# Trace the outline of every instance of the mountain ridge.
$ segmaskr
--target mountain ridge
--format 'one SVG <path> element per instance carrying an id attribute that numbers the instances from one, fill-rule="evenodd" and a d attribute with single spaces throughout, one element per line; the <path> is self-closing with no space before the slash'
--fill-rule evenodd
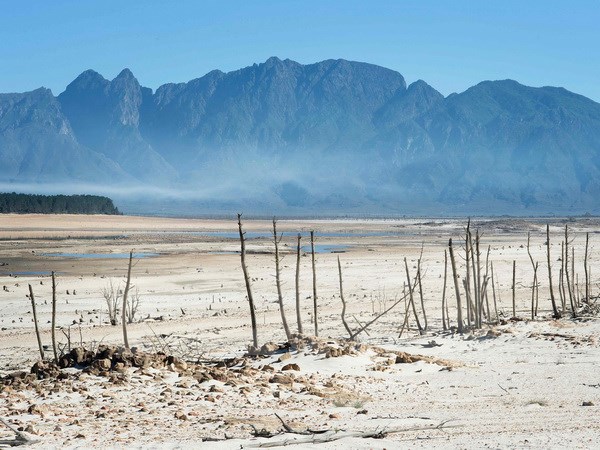
<path id="1" fill-rule="evenodd" d="M 444 96 L 421 79 L 408 84 L 400 73 L 372 64 L 336 59 L 306 65 L 273 57 L 264 62 L 228 72 L 216 70 L 184 83 L 166 83 L 154 90 L 142 86 L 127 67 L 111 80 L 88 68 L 55 97 L 49 90 L 17 94 L 0 94 L 0 182 L 70 182 L 81 180 L 114 186 L 144 185 L 176 191 L 196 191 L 200 202 L 249 205 L 272 210 L 342 211 L 425 210 L 494 210 L 600 212 L 600 103 L 559 87 L 529 87 L 512 80 L 483 81 L 462 92 Z"/>

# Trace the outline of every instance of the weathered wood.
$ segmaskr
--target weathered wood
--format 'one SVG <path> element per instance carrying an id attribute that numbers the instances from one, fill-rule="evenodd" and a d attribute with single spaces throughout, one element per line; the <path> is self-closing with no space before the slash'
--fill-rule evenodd
<path id="1" fill-rule="evenodd" d="M 256 317 L 256 313 L 251 288 L 251 283 L 245 259 L 246 252 L 245 247 L 245 239 L 241 219 L 241 214 L 238 214 L 238 226 L 241 248 L 240 256 L 241 258 L 241 262 L 249 304 L 250 309 L 251 325 L 252 329 L 253 345 L 255 349 L 258 349 L 258 341 Z"/>
<path id="2" fill-rule="evenodd" d="M 133 251 L 130 251 L 129 260 L 126 283 L 123 296 L 122 311 L 122 328 L 124 344 L 125 348 L 130 348 L 129 346 L 127 330 L 127 302 L 131 284 L 131 275 L 133 255 Z"/>
<path id="3" fill-rule="evenodd" d="M 417 264 L 417 281 L 419 289 L 419 293 L 421 306 L 423 313 L 423 329 L 425 332 L 428 328 L 428 324 L 425 306 L 424 299 L 422 284 L 421 265 L 421 257 L 419 257 Z M 423 251 L 421 250 L 421 256 Z"/>
<path id="4" fill-rule="evenodd" d="M 547 258 L 548 272 L 549 284 L 550 294 L 553 311 L 553 318 L 560 318 L 561 316 L 557 308 L 554 295 L 552 281 L 552 270 L 551 266 L 550 247 L 550 240 L 549 225 L 548 223 L 546 229 L 547 239 L 546 243 L 547 247 Z"/>
<path id="5" fill-rule="evenodd" d="M 40 333 L 38 325 L 38 321 L 37 317 L 35 299 L 33 290 L 31 284 L 29 284 L 30 300 L 31 300 L 33 316 L 36 336 L 41 359 L 43 360 L 44 356 L 43 345 L 42 345 Z"/>
<path id="6" fill-rule="evenodd" d="M 447 275 L 447 250 L 444 250 L 444 277 L 442 295 L 442 323 L 444 331 L 448 329 L 447 321 L 446 298 Z"/>
<path id="7" fill-rule="evenodd" d="M 313 310 L 314 324 L 315 336 L 318 336 L 318 309 L 317 292 L 316 269 L 315 256 L 314 235 L 314 231 L 310 231 L 311 241 L 311 246 L 312 266 L 313 288 Z"/>
<path id="8" fill-rule="evenodd" d="M 456 265 L 454 256 L 452 243 L 452 239 L 449 239 L 449 252 L 450 256 L 453 275 L 457 305 L 457 328 L 459 333 L 463 334 L 463 325 L 462 310 L 458 277 L 456 269 Z"/>
<path id="9" fill-rule="evenodd" d="M 300 263 L 301 241 L 301 234 L 299 233 L 297 237 L 297 256 L 296 267 L 295 282 L 296 304 L 296 311 L 298 331 L 299 334 L 303 334 L 302 320 L 301 318 L 300 295 L 300 287 L 299 283 L 300 271 Z"/>
<path id="10" fill-rule="evenodd" d="M 25 445 L 31 445 L 35 443 L 39 442 L 39 440 L 34 440 L 29 438 L 26 434 L 22 432 L 17 429 L 4 419 L 0 417 L 0 422 L 8 428 L 15 434 L 15 438 L 12 440 L 4 439 L 0 439 L 0 446 L 15 447 Z"/>
<path id="11" fill-rule="evenodd" d="M 421 335 L 425 332 L 424 331 L 420 323 L 416 309 L 413 292 L 414 291 L 413 287 L 411 283 L 408 265 L 406 256 L 404 259 L 408 286 L 409 292 L 409 301 L 411 305 L 418 330 Z"/>
<path id="12" fill-rule="evenodd" d="M 58 354 L 57 347 L 55 330 L 56 326 L 56 311 L 57 307 L 56 284 L 56 280 L 55 273 L 53 270 L 51 274 L 52 282 L 52 304 L 51 327 L 51 336 L 53 352 L 54 360 L 55 363 L 58 364 Z"/>
<path id="13" fill-rule="evenodd" d="M 282 323 L 286 336 L 287 340 L 290 341 L 292 336 L 285 314 L 281 285 L 280 274 L 280 264 L 279 251 L 278 247 L 279 241 L 276 228 L 276 221 L 277 220 L 273 219 L 273 236 L 275 248 L 276 281 L 277 292 L 278 296 L 278 301 Z"/>
<path id="14" fill-rule="evenodd" d="M 516 319 L 516 291 L 515 287 L 516 279 L 516 262 L 517 261 L 513 260 L 513 268 L 512 275 L 513 273 L 512 280 L 512 307 L 513 313 L 512 317 Z"/>
<path id="15" fill-rule="evenodd" d="M 585 285 L 585 302 L 589 304 L 590 298 L 590 291 L 588 264 L 588 259 L 589 237 L 589 232 L 587 232 L 586 235 L 586 239 L 584 259 L 584 263 Z"/>
<path id="16" fill-rule="evenodd" d="M 573 287 L 571 281 L 575 281 L 570 279 L 569 270 L 569 250 L 568 229 L 568 225 L 565 225 L 565 250 L 564 269 L 564 273 L 566 280 L 567 288 L 571 309 L 571 313 L 573 317 L 576 317 L 576 313 L 573 295 L 574 297 Z"/>
<path id="17" fill-rule="evenodd" d="M 340 296 L 342 303 L 341 319 L 344 326 L 351 339 L 353 338 L 353 333 L 346 321 L 345 316 L 346 308 L 346 304 L 343 292 L 343 281 L 341 264 L 339 256 L 337 258 L 338 265 L 339 279 L 339 284 Z"/>

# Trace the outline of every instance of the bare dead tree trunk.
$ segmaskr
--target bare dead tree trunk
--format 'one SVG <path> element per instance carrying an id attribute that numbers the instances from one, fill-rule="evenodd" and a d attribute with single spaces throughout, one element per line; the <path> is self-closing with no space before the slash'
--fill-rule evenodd
<path id="1" fill-rule="evenodd" d="M 423 330 L 426 331 L 428 327 L 427 317 L 425 308 L 423 292 L 422 286 L 421 263 L 421 257 L 419 257 L 417 265 L 417 280 L 419 288 L 419 293 L 421 305 L 423 313 L 423 322 L 424 320 L 423 326 Z"/>
<path id="2" fill-rule="evenodd" d="M 316 273 L 315 255 L 314 238 L 314 231 L 310 231 L 311 239 L 311 245 L 312 263 L 313 285 L 313 310 L 314 322 L 315 336 L 318 336 L 318 309 L 317 296 Z"/>
<path id="3" fill-rule="evenodd" d="M 246 264 L 245 259 L 246 252 L 245 249 L 245 239 L 241 221 L 241 214 L 238 214 L 238 225 L 241 248 L 241 264 L 243 272 L 245 283 L 248 299 L 250 310 L 251 323 L 253 340 L 253 345 L 255 349 L 258 349 L 258 339 L 257 330 L 256 315 L 254 303 L 251 288 L 251 283 Z"/>
<path id="4" fill-rule="evenodd" d="M 492 261 L 491 266 L 491 277 L 492 287 L 493 299 L 494 309 L 497 323 L 498 321 L 499 323 L 499 317 L 498 312 L 496 295 L 494 274 L 493 263 Z"/>
<path id="5" fill-rule="evenodd" d="M 475 292 L 476 290 L 476 299 L 477 305 L 476 309 L 477 313 L 477 327 L 481 329 L 482 323 L 482 310 L 483 304 L 481 286 L 481 272 L 480 255 L 480 251 L 479 247 L 480 241 L 479 231 L 476 229 L 475 248 L 474 262 L 476 256 L 476 278 L 477 282 Z M 475 277 L 475 271 L 474 274 Z"/>
<path id="6" fill-rule="evenodd" d="M 458 278 L 452 244 L 452 239 L 449 239 L 449 252 L 450 256 L 453 275 L 457 305 L 457 328 L 459 333 L 463 334 L 463 327 L 462 310 L 460 294 Z"/>
<path id="7" fill-rule="evenodd" d="M 415 319 L 419 334 L 424 334 L 423 329 L 420 323 L 416 309 L 413 292 L 414 289 L 411 283 L 408 265 L 406 257 L 404 258 L 407 280 L 409 292 L 409 298 Z"/>
<path id="8" fill-rule="evenodd" d="M 123 296 L 122 311 L 122 327 L 124 343 L 125 348 L 130 349 L 129 345 L 127 331 L 127 301 L 131 284 L 131 274 L 133 255 L 133 251 L 130 251 L 127 278 Z"/>
<path id="9" fill-rule="evenodd" d="M 538 281 L 537 278 L 537 274 L 538 262 L 536 262 L 534 268 L 534 276 L 533 283 L 534 287 L 532 290 L 532 298 L 531 302 L 532 302 L 531 306 L 532 308 L 532 320 L 534 320 L 536 315 L 537 315 L 537 289 L 536 289 Z"/>
<path id="10" fill-rule="evenodd" d="M 57 348 L 55 331 L 56 325 L 56 309 L 57 305 L 56 290 L 56 284 L 55 273 L 53 270 L 51 274 L 52 280 L 52 307 L 51 330 L 51 335 L 53 351 L 54 358 L 54 362 L 58 365 L 58 355 Z"/>
<path id="11" fill-rule="evenodd" d="M 517 261 L 513 260 L 513 267 L 512 288 L 512 300 L 513 318 L 516 318 L 516 294 L 515 290 L 516 266 L 516 262 Z"/>
<path id="12" fill-rule="evenodd" d="M 566 277 L 567 289 L 569 296 L 571 310 L 573 317 L 576 317 L 575 304 L 574 306 L 573 292 L 571 282 L 569 275 L 569 266 L 568 262 L 569 254 L 568 226 L 569 225 L 565 225 L 565 259 L 564 263 L 565 267 L 564 272 Z"/>
<path id="13" fill-rule="evenodd" d="M 561 317 L 556 306 L 556 304 L 553 290 L 552 279 L 551 259 L 550 254 L 550 243 L 549 224 L 547 224 L 546 232 L 547 236 L 547 243 L 546 241 L 547 249 L 547 258 L 548 270 L 549 284 L 550 294 L 553 311 L 553 316 L 557 319 Z"/>
<path id="14" fill-rule="evenodd" d="M 466 229 L 465 244 L 466 275 L 467 288 L 466 295 L 467 323 L 469 328 L 471 327 L 472 313 L 473 315 L 472 306 L 470 300 L 469 301 L 470 295 L 470 254 L 472 250 L 471 246 L 470 219 L 469 217 Z"/>
<path id="15" fill-rule="evenodd" d="M 538 264 L 534 262 L 530 249 L 530 232 L 528 232 L 527 239 L 527 250 L 529 258 L 533 268 L 534 276 L 533 274 L 532 293 L 532 321 L 537 313 L 537 308 L 534 304 L 534 298 L 537 298 L 537 291 L 539 291 L 537 280 L 537 274 Z"/>
<path id="16" fill-rule="evenodd" d="M 447 326 L 446 301 L 446 296 L 447 274 L 447 250 L 444 250 L 444 276 L 442 296 L 442 321 L 443 329 L 445 332 L 448 328 Z"/>
<path id="17" fill-rule="evenodd" d="M 40 333 L 38 325 L 38 321 L 37 317 L 35 299 L 31 283 L 29 285 L 30 299 L 31 300 L 33 316 L 36 336 L 41 359 L 42 361 L 44 358 L 43 345 L 42 345 Z"/>
<path id="18" fill-rule="evenodd" d="M 577 282 L 575 272 L 575 253 L 574 246 L 572 246 L 571 269 L 571 278 L 573 294 L 574 302 L 576 307 L 580 306 L 579 305 L 579 302 L 577 298 L 578 283 Z"/>
<path id="19" fill-rule="evenodd" d="M 298 334 L 303 334 L 303 330 L 301 317 L 300 300 L 300 288 L 299 284 L 300 268 L 300 262 L 301 240 L 301 235 L 299 232 L 297 239 L 297 250 L 296 273 L 295 279 L 296 297 L 296 310 L 298 329 Z"/>
<path id="20" fill-rule="evenodd" d="M 588 263 L 588 259 L 589 237 L 589 233 L 590 232 L 586 233 L 586 242 L 585 249 L 584 262 L 585 284 L 585 303 L 589 303 L 590 298 L 589 287 L 589 282 Z"/>
<path id="21" fill-rule="evenodd" d="M 561 267 L 559 271 L 559 294 L 561 303 L 562 311 L 566 311 L 566 294 L 564 284 L 564 242 L 561 242 Z"/>
<path id="22" fill-rule="evenodd" d="M 340 296 L 342 303 L 341 319 L 344 326 L 351 339 L 353 335 L 352 331 L 348 325 L 345 318 L 346 304 L 343 292 L 343 287 L 342 270 L 339 255 L 337 259 L 338 261 L 339 283 L 340 292 Z"/>
<path id="23" fill-rule="evenodd" d="M 485 269 L 485 274 L 483 278 L 484 282 L 483 293 L 482 291 L 482 296 L 485 296 L 486 310 L 486 316 L 489 323 L 491 321 L 490 308 L 488 296 L 488 290 L 487 292 L 488 287 L 489 275 L 488 277 L 489 269 L 489 259 L 491 248 L 490 244 L 488 247 L 486 256 Z"/>
<path id="24" fill-rule="evenodd" d="M 273 219 L 273 234 L 275 249 L 276 278 L 276 284 L 280 311 L 282 322 L 286 336 L 287 340 L 290 341 L 291 339 L 291 334 L 286 318 L 284 309 L 283 300 L 280 277 L 280 263 L 278 247 L 279 240 L 277 234 L 276 225 L 276 221 L 277 220 Z"/>

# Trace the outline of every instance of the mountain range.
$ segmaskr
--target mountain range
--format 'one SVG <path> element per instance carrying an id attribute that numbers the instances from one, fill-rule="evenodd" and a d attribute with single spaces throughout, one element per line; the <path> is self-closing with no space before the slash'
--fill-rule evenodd
<path id="1" fill-rule="evenodd" d="M 376 65 L 342 60 L 329 60 L 307 65 L 272 57 L 265 62 L 227 73 L 216 70 L 189 82 L 164 84 L 154 91 L 141 85 L 128 68 L 111 81 L 91 69 L 80 74 L 58 97 L 45 87 L 26 93 L 0 94 L 0 184 L 3 190 L 27 187 L 32 191 L 89 190 L 118 197 L 120 209 L 138 212 L 210 213 L 240 209 L 264 214 L 287 213 L 301 215 L 346 214 L 563 214 L 600 213 L 600 103 L 558 87 L 528 87 L 511 80 L 481 82 L 463 92 L 445 97 L 421 79 L 408 85 L 400 73 Z"/>

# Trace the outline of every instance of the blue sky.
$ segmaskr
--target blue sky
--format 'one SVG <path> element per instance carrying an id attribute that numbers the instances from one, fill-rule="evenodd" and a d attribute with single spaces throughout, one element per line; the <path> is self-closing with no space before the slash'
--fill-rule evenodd
<path id="1" fill-rule="evenodd" d="M 595 1 L 490 1 L 486 0 L 420 1 L 186 1 L 111 1 L 60 1 L 0 1 L 0 92 L 21 92 L 45 85 L 58 94 L 83 70 L 91 68 L 112 79 L 123 67 L 130 67 L 142 85 L 155 88 L 164 83 L 186 81 L 203 75 L 212 69 L 233 70 L 276 56 L 308 64 L 332 57 L 375 63 L 398 71 L 410 82 L 422 78 L 444 94 L 462 91 L 482 80 L 511 78 L 532 86 L 559 85 L 600 102 L 600 5 Z"/>

